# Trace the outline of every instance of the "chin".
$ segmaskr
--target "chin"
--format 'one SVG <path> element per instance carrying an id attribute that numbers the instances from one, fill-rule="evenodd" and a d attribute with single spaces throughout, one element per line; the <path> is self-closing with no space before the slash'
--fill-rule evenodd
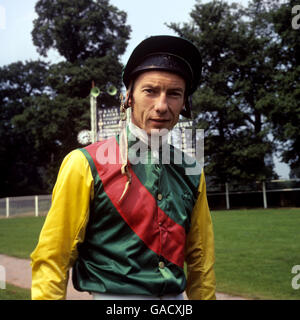
<path id="1" fill-rule="evenodd" d="M 168 134 L 169 132 L 169 128 L 151 128 L 146 131 L 148 135 L 159 136 L 164 136 Z"/>
<path id="2" fill-rule="evenodd" d="M 163 123 L 151 123 L 150 127 L 149 125 L 150 130 L 153 129 L 161 130 L 162 129 L 166 129 L 170 130 L 170 128 L 172 128 L 171 124 L 170 122 L 167 122 Z"/>

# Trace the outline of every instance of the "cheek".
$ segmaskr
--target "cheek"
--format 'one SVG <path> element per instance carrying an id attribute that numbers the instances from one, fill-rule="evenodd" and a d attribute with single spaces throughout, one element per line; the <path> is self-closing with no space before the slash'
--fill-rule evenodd
<path id="1" fill-rule="evenodd" d="M 171 110 L 174 110 L 172 111 L 174 118 L 178 119 L 180 114 L 183 109 L 184 106 L 180 104 L 180 105 L 173 106 L 175 107 Z"/>
<path id="2" fill-rule="evenodd" d="M 132 108 L 134 113 L 135 117 L 141 120 L 145 120 L 150 112 L 151 108 L 149 107 L 149 103 L 144 99 L 141 101 L 135 100 L 135 103 L 134 103 Z"/>
<path id="3" fill-rule="evenodd" d="M 142 128 L 143 128 L 147 118 L 147 110 L 143 109 L 140 104 L 138 104 L 136 103 L 132 105 L 132 120 L 134 123 L 135 124 Z"/>
<path id="4" fill-rule="evenodd" d="M 177 115 L 173 115 L 172 123 L 172 127 L 174 127 L 178 121 L 179 119 L 179 114 L 175 114 Z"/>

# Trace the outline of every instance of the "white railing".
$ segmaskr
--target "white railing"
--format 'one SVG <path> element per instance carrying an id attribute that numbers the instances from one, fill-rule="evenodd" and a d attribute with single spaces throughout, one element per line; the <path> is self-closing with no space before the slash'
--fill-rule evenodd
<path id="1" fill-rule="evenodd" d="M 265 208 L 276 206 L 287 206 L 300 207 L 300 179 L 296 179 L 292 180 L 275 180 L 266 182 L 256 183 L 249 185 L 233 185 L 229 183 L 222 185 L 207 185 L 207 192 L 209 203 L 212 208 L 216 206 L 215 204 L 221 203 L 221 205 L 227 209 L 230 209 L 237 206 L 236 199 L 239 198 L 243 200 L 242 205 L 251 207 L 252 203 L 247 203 L 247 198 L 251 197 L 253 200 L 253 206 L 257 206 Z M 51 206 L 51 195 L 37 195 L 33 196 L 0 198 L 0 218 L 4 218 L 26 216 L 46 216 Z"/>
<path id="2" fill-rule="evenodd" d="M 225 202 L 226 209 L 231 209 L 231 199 L 236 197 L 242 198 L 246 200 L 243 196 L 256 194 L 258 196 L 256 198 L 252 197 L 255 203 L 264 208 L 268 208 L 270 202 L 270 206 L 290 206 L 299 207 L 300 189 L 300 179 L 292 179 L 290 180 L 273 180 L 266 182 L 255 182 L 251 184 L 247 185 L 231 185 L 230 183 L 226 183 L 223 185 L 215 185 L 207 186 L 207 193 L 209 200 L 216 196 L 225 199 L 221 202 Z M 213 206 L 214 201 L 211 199 L 211 203 Z M 274 198 L 278 200 L 279 201 L 274 201 Z M 278 194 L 274 197 L 274 193 Z M 249 207 L 249 203 L 245 205 Z M 259 199 L 260 197 L 260 201 L 256 201 Z M 293 197 L 290 195 L 293 194 Z"/>
<path id="3" fill-rule="evenodd" d="M 9 197 L 0 199 L 0 218 L 6 217 L 7 218 L 17 216 L 43 216 L 47 215 L 51 205 L 51 195 L 34 195 L 36 196 Z"/>

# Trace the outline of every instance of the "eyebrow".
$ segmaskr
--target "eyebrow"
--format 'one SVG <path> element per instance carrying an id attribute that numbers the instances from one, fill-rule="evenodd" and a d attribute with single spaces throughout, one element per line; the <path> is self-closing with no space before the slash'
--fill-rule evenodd
<path id="1" fill-rule="evenodd" d="M 176 87 L 168 89 L 168 91 L 179 91 L 184 92 L 184 89 L 181 87 Z"/>
<path id="2" fill-rule="evenodd" d="M 159 87 L 159 85 L 154 84 L 150 83 L 146 83 L 142 85 L 141 88 L 150 87 L 154 89 Z M 168 91 L 179 91 L 184 92 L 184 88 L 180 87 L 171 87 L 166 90 Z"/>

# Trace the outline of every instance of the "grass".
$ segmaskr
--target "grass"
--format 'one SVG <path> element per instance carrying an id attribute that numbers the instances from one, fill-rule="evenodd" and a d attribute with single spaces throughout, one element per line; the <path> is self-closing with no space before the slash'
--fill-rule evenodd
<path id="1" fill-rule="evenodd" d="M 215 268 L 217 283 L 217 291 L 237 295 L 241 295 L 253 299 L 300 299 L 300 290 L 293 289 L 291 285 L 292 278 L 296 275 L 291 273 L 293 265 L 300 265 L 300 208 L 298 209 L 270 209 L 244 210 L 212 211 L 215 236 L 216 261 Z M 0 253 L 27 259 L 37 244 L 39 234 L 45 218 L 26 217 L 18 218 L 0 219 Z M 0 299 L 6 299 L 2 296 L 6 291 L 10 299 L 17 299 L 17 289 L 0 290 Z M 25 291 L 24 300 L 30 294 Z"/>
<path id="2" fill-rule="evenodd" d="M 34 249 L 38 241 L 38 237 L 41 229 L 43 225 L 45 218 L 43 217 L 24 217 L 20 218 L 7 218 L 0 219 L 0 253 L 21 258 L 28 259 L 30 255 Z"/>
<path id="3" fill-rule="evenodd" d="M 216 261 L 215 268 L 217 283 L 217 290 L 220 292 L 225 292 L 255 299 L 300 299 L 300 291 L 292 288 L 291 284 L 292 278 L 296 275 L 291 273 L 291 270 L 294 265 L 300 265 L 300 234 L 299 230 L 300 222 L 300 209 L 263 209 L 259 210 L 246 210 L 216 211 L 212 212 L 212 217 L 214 225 L 216 256 Z"/>
<path id="4" fill-rule="evenodd" d="M 34 249 L 37 243 L 39 234 L 45 219 L 44 217 L 24 217 L 20 218 L 7 218 L 0 219 L 0 253 L 21 258 L 28 259 L 31 253 Z M 0 300 L 30 300 L 31 296 L 30 289 L 19 288 L 10 284 L 6 283 L 6 289 L 0 289 Z"/>
<path id="5" fill-rule="evenodd" d="M 6 284 L 6 289 L 0 289 L 0 300 L 30 300 L 31 298 L 31 294 L 29 289 L 25 289 L 21 288 L 8 284 Z"/>

